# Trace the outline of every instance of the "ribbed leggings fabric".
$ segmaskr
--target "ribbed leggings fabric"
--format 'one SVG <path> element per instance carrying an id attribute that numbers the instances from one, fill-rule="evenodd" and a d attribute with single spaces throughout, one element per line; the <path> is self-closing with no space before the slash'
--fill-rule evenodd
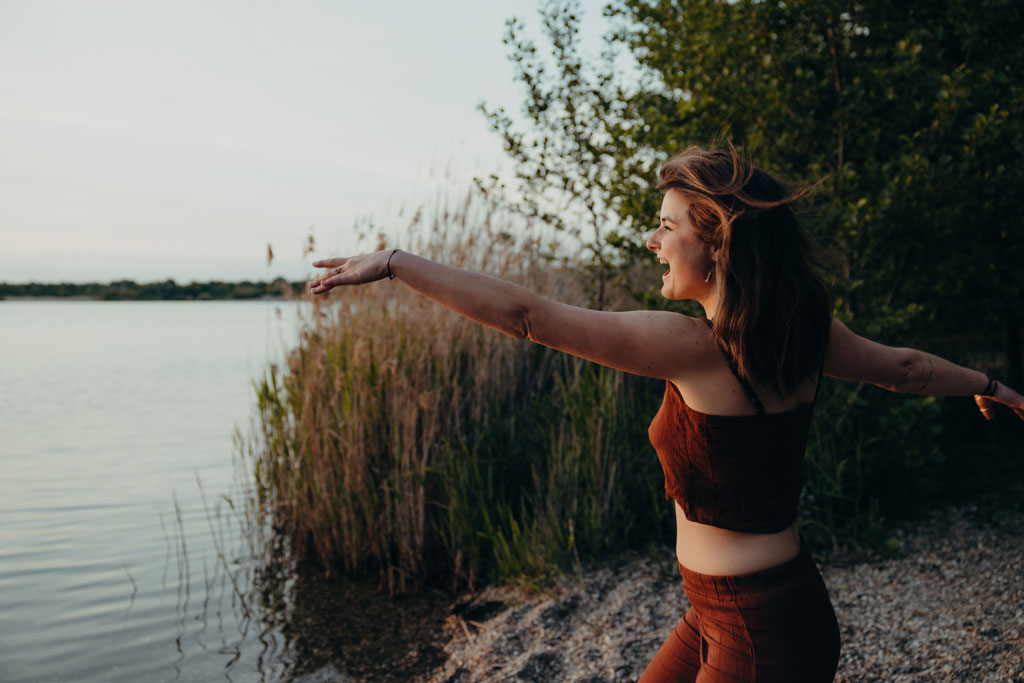
<path id="1" fill-rule="evenodd" d="M 772 682 L 801 683 L 825 683 L 833 681 L 838 664 L 840 641 L 837 621 L 823 580 L 801 539 L 801 553 L 784 564 L 754 573 L 738 576 L 710 576 L 693 572 L 680 565 L 683 587 L 691 605 L 641 676 L 640 683 L 696 682 L 701 683 L 765 683 Z"/>

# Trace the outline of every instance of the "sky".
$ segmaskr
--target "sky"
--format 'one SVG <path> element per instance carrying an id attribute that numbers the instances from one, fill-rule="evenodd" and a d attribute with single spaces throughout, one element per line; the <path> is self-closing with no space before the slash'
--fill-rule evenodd
<path id="1" fill-rule="evenodd" d="M 472 0 L 393 1 L 135 0 L 0 0 L 0 282 L 105 282 L 120 279 L 193 281 L 307 277 L 313 271 L 303 253 L 307 234 L 315 238 L 318 256 L 343 255 L 372 246 L 356 241 L 353 226 L 359 217 L 385 216 L 392 207 L 416 205 L 439 190 L 460 193 L 475 175 L 510 172 L 498 138 L 476 107 L 482 100 L 518 113 L 522 97 L 502 39 L 509 16 L 524 18 L 530 36 L 540 40 L 536 1 L 481 2 Z M 597 55 L 606 25 L 596 0 L 583 0 L 583 52 Z M 276 257 L 267 267 L 267 243 Z"/>

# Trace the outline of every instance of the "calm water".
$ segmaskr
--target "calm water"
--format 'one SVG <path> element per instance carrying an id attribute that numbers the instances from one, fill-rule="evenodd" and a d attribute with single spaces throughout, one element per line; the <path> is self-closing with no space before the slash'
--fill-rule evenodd
<path id="1" fill-rule="evenodd" d="M 227 501 L 238 502 L 235 429 L 248 430 L 254 411 L 253 383 L 295 338 L 296 304 L 261 302 L 144 302 L 0 301 L 0 680 L 10 683 L 25 681 L 288 681 L 326 665 L 339 676 L 370 677 L 382 643 L 399 643 L 408 667 L 437 655 L 434 649 L 410 650 L 402 631 L 431 627 L 438 617 L 438 600 L 412 600 L 393 609 L 363 583 L 327 584 L 316 574 L 254 560 Z M 381 627 L 374 613 L 392 611 Z M 363 622 L 378 624 L 372 633 Z"/>

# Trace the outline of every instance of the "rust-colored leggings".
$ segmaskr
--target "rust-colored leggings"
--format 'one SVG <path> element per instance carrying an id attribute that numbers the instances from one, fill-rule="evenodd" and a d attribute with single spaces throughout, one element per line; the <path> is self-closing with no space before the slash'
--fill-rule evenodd
<path id="1" fill-rule="evenodd" d="M 642 675 L 639 683 L 695 682 L 699 683 L 746 682 L 826 683 L 833 681 L 839 658 L 840 641 L 837 621 L 823 580 L 801 539 L 801 551 L 796 557 L 779 566 L 742 576 L 710 576 L 693 572 L 680 565 L 684 589 L 692 606 L 683 616 Z"/>

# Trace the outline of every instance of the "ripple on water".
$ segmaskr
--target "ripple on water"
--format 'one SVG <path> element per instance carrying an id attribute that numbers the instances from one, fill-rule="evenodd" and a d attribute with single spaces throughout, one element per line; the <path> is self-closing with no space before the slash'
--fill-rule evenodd
<path id="1" fill-rule="evenodd" d="M 0 311 L 0 501 L 0 679 L 7 683 L 53 680 L 111 683 L 147 681 L 276 681 L 326 670 L 356 679 L 401 680 L 429 665 L 447 605 L 442 595 L 408 596 L 391 601 L 377 593 L 375 582 L 326 580 L 314 569 L 268 571 L 247 556 L 247 541 L 236 532 L 215 543 L 196 479 L 201 478 L 209 506 L 227 509 L 219 496 L 232 490 L 236 450 L 232 442 L 235 425 L 247 426 L 253 413 L 253 381 L 279 351 L 272 340 L 295 338 L 294 310 L 286 304 L 281 324 L 266 302 L 4 302 Z"/>

